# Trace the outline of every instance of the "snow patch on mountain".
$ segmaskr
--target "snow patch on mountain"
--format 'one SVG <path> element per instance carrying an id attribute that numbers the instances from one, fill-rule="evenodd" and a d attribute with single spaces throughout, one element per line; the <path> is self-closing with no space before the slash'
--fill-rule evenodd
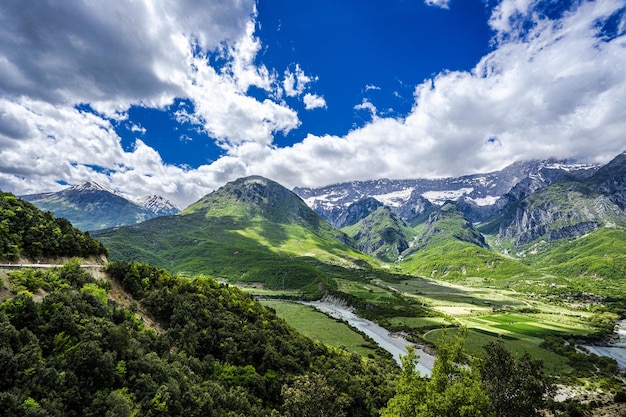
<path id="1" fill-rule="evenodd" d="M 464 195 L 468 195 L 474 191 L 474 187 L 470 188 L 462 188 L 454 190 L 429 191 L 422 193 L 422 196 L 427 199 L 432 203 L 438 205 L 443 205 L 446 201 L 450 200 L 454 201 L 458 199 Z"/>
<path id="2" fill-rule="evenodd" d="M 67 190 L 83 192 L 90 191 L 104 191 L 116 195 L 120 194 L 108 187 L 102 185 L 96 182 L 90 181 L 68 188 Z"/>
<path id="3" fill-rule="evenodd" d="M 408 188 L 406 189 L 397 191 L 389 193 L 383 194 L 372 194 L 371 198 L 372 197 L 389 207 L 399 207 L 406 203 L 409 199 L 414 189 L 415 188 Z"/>
<path id="4" fill-rule="evenodd" d="M 178 207 L 168 200 L 160 196 L 156 195 L 150 195 L 134 201 L 138 204 L 143 207 L 147 210 L 159 216 L 166 215 L 171 215 L 176 214 L 181 211 Z"/>
<path id="5" fill-rule="evenodd" d="M 483 206 L 489 206 L 493 205 L 497 202 L 500 197 L 496 196 L 485 196 L 487 197 L 479 198 L 467 198 L 472 201 L 477 205 L 482 207 Z"/>

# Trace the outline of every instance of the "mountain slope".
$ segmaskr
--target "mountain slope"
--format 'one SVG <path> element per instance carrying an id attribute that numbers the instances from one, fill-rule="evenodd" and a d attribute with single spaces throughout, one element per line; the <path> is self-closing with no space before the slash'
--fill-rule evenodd
<path id="1" fill-rule="evenodd" d="M 20 197 L 34 204 L 42 210 L 52 212 L 55 216 L 67 218 L 73 224 L 82 230 L 97 230 L 117 226 L 134 224 L 158 216 L 176 214 L 179 210 L 173 204 L 159 196 L 151 196 L 135 202 L 117 194 L 112 190 L 92 181 L 57 192 L 26 195 Z"/>
<path id="2" fill-rule="evenodd" d="M 240 281 L 259 282 L 274 288 L 302 288 L 315 291 L 327 284 L 326 276 L 314 266 L 318 263 L 329 263 L 353 268 L 368 265 L 368 258 L 343 243 L 351 241 L 348 236 L 334 228 L 314 212 L 297 196 L 277 183 L 261 177 L 249 177 L 234 181 L 206 196 L 177 215 L 157 218 L 133 226 L 111 229 L 94 233 L 109 248 L 113 260 L 138 260 L 166 268 L 171 271 L 193 274 L 202 273 Z"/>
<path id="3" fill-rule="evenodd" d="M 342 229 L 354 240 L 357 249 L 374 257 L 385 262 L 395 262 L 400 254 L 408 249 L 415 232 L 387 207 L 380 207 L 364 219 L 353 225 Z"/>
<path id="4" fill-rule="evenodd" d="M 610 297 L 619 297 L 626 294 L 626 287 L 623 280 L 626 275 L 626 230 L 603 227 L 581 237 L 559 242 L 539 256 L 528 255 L 529 259 L 526 262 L 553 275 L 569 278 L 580 291 Z"/>
<path id="5" fill-rule="evenodd" d="M 527 275 L 532 273 L 531 268 L 511 259 L 491 251 L 484 238 L 465 217 L 453 202 L 449 202 L 432 214 L 415 241 L 412 247 L 403 254 L 403 258 L 398 265 L 403 270 L 410 273 L 438 279 L 457 280 L 474 277 L 504 279 Z"/>
<path id="6" fill-rule="evenodd" d="M 580 236 L 604 226 L 611 225 L 626 225 L 626 213 L 612 201 L 616 194 L 607 195 L 601 193 L 581 182 L 566 181 L 557 183 L 539 191 L 510 206 L 503 216 L 499 226 L 498 237 L 503 240 L 510 240 L 516 249 L 540 240 L 550 241 Z"/>
<path id="7" fill-rule="evenodd" d="M 302 381 L 322 381 L 315 387 L 326 392 L 325 401 L 337 402 L 348 416 L 375 417 L 393 394 L 392 381 L 397 372 L 390 359 L 366 358 L 316 342 L 298 333 L 274 312 L 234 286 L 223 285 L 207 277 L 180 278 L 146 264 L 112 263 L 105 268 L 110 279 L 96 279 L 73 261 L 61 267 L 49 270 L 22 269 L 11 272 L 8 279 L 11 293 L 0 299 L 0 348 L 2 416 L 232 416 L 265 417 L 277 414 L 292 399 L 280 390 L 315 395 L 302 389 Z M 159 324 L 148 329 L 142 319 L 146 313 Z M 125 309 L 119 301 L 121 291 L 133 307 Z M 137 305 L 143 315 L 137 318 Z M 316 397 L 310 403 L 319 404 Z"/>
<path id="8" fill-rule="evenodd" d="M 32 204 L 20 199 L 9 193 L 0 192 L 0 260 L 14 261 L 24 257 L 34 261 L 44 259 L 49 260 L 64 257 L 106 257 L 107 251 L 101 243 L 93 239 L 90 235 L 75 228 L 65 218 L 57 218 L 50 213 L 43 213 Z"/>
<path id="9" fill-rule="evenodd" d="M 599 192 L 606 196 L 623 210 L 626 210 L 626 151 L 616 157 L 611 161 L 596 172 L 585 183 L 592 187 L 596 187 Z"/>

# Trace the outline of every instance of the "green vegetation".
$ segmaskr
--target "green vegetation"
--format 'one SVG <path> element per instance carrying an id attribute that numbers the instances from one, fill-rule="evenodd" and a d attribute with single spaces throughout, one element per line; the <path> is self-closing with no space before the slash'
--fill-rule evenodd
<path id="1" fill-rule="evenodd" d="M 626 231 L 619 229 L 601 228 L 587 235 L 574 240 L 564 242 L 556 246 L 534 262 L 535 267 L 543 269 L 552 274 L 571 278 L 572 286 L 580 291 L 604 296 L 619 297 L 626 297 L 626 286 L 623 279 L 626 275 Z"/>
<path id="2" fill-rule="evenodd" d="M 318 268 L 320 264 L 342 265 L 353 268 L 369 266 L 369 258 L 339 241 L 348 237 L 334 229 L 317 215 L 292 193 L 272 182 L 253 179 L 235 184 L 230 184 L 200 200 L 177 216 L 153 219 L 135 226 L 96 232 L 96 236 L 111 249 L 111 260 L 132 260 L 147 263 L 189 276 L 204 274 L 237 282 L 261 282 L 269 289 L 298 289 L 318 297 L 328 288 L 333 289 L 334 283 Z"/>
<path id="3" fill-rule="evenodd" d="M 272 312 L 235 287 L 220 284 L 204 276 L 192 280 L 176 277 L 145 264 L 113 263 L 106 268 L 113 280 L 130 293 L 143 310 L 160 323 L 158 331 L 146 328 L 133 312 L 102 296 L 112 287 L 110 282 L 96 280 L 75 262 L 47 272 L 31 279 L 23 278 L 24 272 L 16 272 L 21 277 L 11 280 L 32 287 L 43 281 L 50 292 L 37 302 L 24 290 L 0 305 L 0 366 L 3 377 L 0 381 L 0 401 L 4 413 L 15 416 L 38 415 L 64 416 L 141 415 L 193 416 L 198 415 L 245 416 L 295 415 L 293 391 L 300 389 L 302 380 L 311 381 L 317 389 L 309 393 L 301 392 L 298 398 L 303 407 L 331 407 L 338 400 L 342 411 L 351 416 L 374 416 L 393 394 L 388 378 L 394 375 L 395 369 L 390 360 L 364 359 L 360 356 L 314 342 L 296 332 Z M 315 399 L 315 392 L 329 394 Z"/>
<path id="4" fill-rule="evenodd" d="M 315 309 L 314 307 L 292 302 L 282 301 L 261 301 L 264 306 L 272 308 L 280 318 L 284 319 L 287 323 L 306 336 L 323 343 L 357 353 L 365 357 L 370 357 L 373 355 L 379 355 L 385 358 L 389 358 L 387 354 L 383 354 L 375 343 L 364 336 L 356 332 L 349 326 L 340 320 L 333 319 Z"/>
<path id="5" fill-rule="evenodd" d="M 491 343 L 484 346 L 483 358 L 479 360 L 468 355 L 463 347 L 464 343 L 463 336 L 449 337 L 444 336 L 437 341 L 437 356 L 430 379 L 421 378 L 415 367 L 416 359 L 414 350 L 403 360 L 403 369 L 397 382 L 397 392 L 380 415 L 386 417 L 409 416 L 495 416 L 499 417 L 512 416 L 539 416 L 541 409 L 545 407 L 543 395 L 550 391 L 551 384 L 549 379 L 542 371 L 542 362 L 525 355 L 517 360 L 505 349 L 501 342 Z"/>
<path id="6" fill-rule="evenodd" d="M 442 240 L 429 245 L 405 258 L 399 265 L 405 272 L 420 276 L 425 276 L 436 279 L 443 279 L 449 281 L 460 281 L 475 277 L 499 280 L 509 280 L 531 278 L 537 277 L 539 274 L 521 263 L 474 244 L 456 240 Z"/>
<path id="7" fill-rule="evenodd" d="M 345 232 L 353 239 L 357 248 L 363 252 L 368 254 L 384 262 L 395 262 L 400 254 L 409 247 L 409 243 L 415 235 L 415 231 L 411 228 L 405 225 L 399 217 L 392 213 L 390 209 L 386 207 L 381 207 L 364 219 L 353 225 L 341 229 Z"/>
<path id="8" fill-rule="evenodd" d="M 601 228 L 577 239 L 545 239 L 518 247 L 512 239 L 484 238 L 451 203 L 431 213 L 428 220 L 405 235 L 415 236 L 399 262 L 382 264 L 346 245 L 353 242 L 348 235 L 331 227 L 288 191 L 267 180 L 253 177 L 229 184 L 176 216 L 155 219 L 135 226 L 96 232 L 118 262 L 108 265 L 111 281 L 96 281 L 78 267 L 78 261 L 51 271 L 25 270 L 12 272 L 8 278 L 12 293 L 3 290 L 0 325 L 10 336 L 0 336 L 0 364 L 10 379 L 0 390 L 0 405 L 22 416 L 40 410 L 41 415 L 98 415 L 110 409 L 121 415 L 227 415 L 300 416 L 307 410 L 342 416 L 402 415 L 410 405 L 413 414 L 450 415 L 463 408 L 465 415 L 500 415 L 497 393 L 507 390 L 489 388 L 488 377 L 500 369 L 483 372 L 485 357 L 500 361 L 502 369 L 528 378 L 514 382 L 531 390 L 542 377 L 527 371 L 543 362 L 547 374 L 557 377 L 562 384 L 588 382 L 619 392 L 616 361 L 583 353 L 581 344 L 607 336 L 618 319 L 625 317 L 626 232 L 618 227 Z M 403 369 L 401 379 L 391 382 L 397 370 L 390 359 L 359 334 L 305 306 L 283 302 L 266 302 L 271 309 L 258 304 L 249 293 L 309 300 L 327 294 L 343 299 L 361 315 L 392 331 L 402 332 L 412 341 L 439 347 L 441 360 L 430 382 Z M 398 228 L 384 215 L 370 225 L 369 245 L 383 243 L 379 258 L 393 260 Z M 35 213 L 29 217 L 3 208 L 0 233 L 17 218 L 15 231 L 6 236 L 30 236 L 37 227 L 27 222 L 54 219 L 50 214 Z M 563 199 L 572 207 L 576 206 L 578 188 Z M 68 256 L 78 256 L 89 241 L 79 244 Z M 128 310 L 114 302 L 126 293 Z M 359 228 L 345 229 L 356 239 Z M 38 257 L 46 255 L 43 242 Z M 244 292 L 232 284 L 247 286 Z"/>
<path id="9" fill-rule="evenodd" d="M 22 257 L 32 260 L 38 260 L 42 258 L 53 258 L 78 256 L 85 257 L 107 255 L 107 251 L 105 247 L 85 233 L 75 228 L 64 218 L 55 218 L 50 212 L 44 213 L 40 211 L 33 205 L 20 199 L 9 193 L 0 192 L 0 260 L 16 261 Z"/>

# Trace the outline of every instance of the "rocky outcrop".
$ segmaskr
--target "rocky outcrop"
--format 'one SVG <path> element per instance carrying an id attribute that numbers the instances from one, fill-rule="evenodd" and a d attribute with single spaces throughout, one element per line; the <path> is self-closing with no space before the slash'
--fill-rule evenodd
<path id="1" fill-rule="evenodd" d="M 353 225 L 363 219 L 364 219 L 379 208 L 383 206 L 383 204 L 377 200 L 371 197 L 367 197 L 352 204 L 344 211 L 339 215 L 337 219 L 332 222 L 333 226 L 340 228 Z"/>
<path id="2" fill-rule="evenodd" d="M 521 201 L 504 215 L 498 234 L 500 238 L 509 239 L 514 239 L 514 246 L 519 247 L 540 239 L 548 241 L 582 236 L 604 225 L 619 224 L 626 222 L 626 215 L 609 197 L 601 195 L 578 182 L 568 182 L 557 184 L 540 191 Z"/>
<path id="3" fill-rule="evenodd" d="M 626 210 L 626 152 L 619 155 L 610 162 L 598 170 L 586 183 L 596 187 L 599 192 L 608 196 L 610 200 L 620 207 L 622 210 Z"/>

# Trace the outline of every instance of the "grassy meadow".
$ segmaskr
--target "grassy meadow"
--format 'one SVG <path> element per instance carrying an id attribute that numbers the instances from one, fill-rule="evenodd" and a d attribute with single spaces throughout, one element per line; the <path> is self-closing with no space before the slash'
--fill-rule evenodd
<path id="1" fill-rule="evenodd" d="M 310 306 L 294 302 L 269 300 L 262 300 L 262 304 L 275 310 L 278 316 L 284 319 L 292 326 L 305 335 L 313 339 L 334 347 L 343 348 L 351 352 L 357 353 L 365 357 L 372 355 L 378 355 L 381 353 L 374 342 L 367 340 L 359 333 L 355 331 L 345 323 L 330 317 Z"/>

